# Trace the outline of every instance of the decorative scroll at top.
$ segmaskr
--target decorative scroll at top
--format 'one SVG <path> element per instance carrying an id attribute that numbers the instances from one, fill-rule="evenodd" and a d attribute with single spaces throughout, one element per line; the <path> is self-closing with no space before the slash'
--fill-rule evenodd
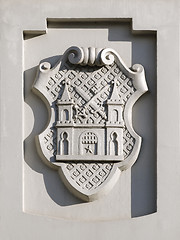
<path id="1" fill-rule="evenodd" d="M 137 159 L 140 150 L 141 142 L 141 137 L 137 135 L 133 129 L 132 124 L 132 108 L 134 104 L 141 95 L 147 91 L 147 87 L 144 74 L 144 70 L 142 66 L 138 64 L 134 65 L 131 69 L 127 68 L 120 56 L 112 49 L 106 48 L 106 49 L 90 47 L 89 48 L 69 47 L 65 52 L 60 60 L 54 68 L 47 62 L 41 63 L 39 67 L 39 73 L 35 82 L 33 89 L 47 104 L 50 110 L 50 116 L 49 123 L 45 131 L 36 138 L 37 148 L 42 159 L 50 166 L 58 170 L 61 177 L 68 188 L 77 196 L 87 201 L 96 199 L 113 187 L 121 171 L 131 167 Z"/>
<path id="2" fill-rule="evenodd" d="M 102 55 L 102 53 L 104 49 L 100 48 L 89 47 L 89 48 L 71 47 L 67 49 L 64 55 L 65 57 L 66 55 L 70 63 L 75 64 L 79 64 L 83 66 L 86 65 L 92 66 L 97 65 L 95 66 L 109 65 L 113 63 L 114 61 L 114 56 L 109 52 L 105 54 L 103 53 Z"/>

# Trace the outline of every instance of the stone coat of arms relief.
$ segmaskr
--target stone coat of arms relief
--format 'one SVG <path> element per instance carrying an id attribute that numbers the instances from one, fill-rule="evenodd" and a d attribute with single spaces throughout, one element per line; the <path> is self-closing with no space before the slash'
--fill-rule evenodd
<path id="1" fill-rule="evenodd" d="M 49 121 L 47 127 L 41 134 L 36 137 L 36 143 L 38 152 L 43 161 L 49 166 L 57 170 L 64 183 L 71 192 L 78 197 L 86 201 L 92 201 L 106 194 L 111 190 L 118 179 L 121 172 L 131 167 L 137 160 L 141 145 L 141 137 L 133 130 L 132 123 L 132 107 L 139 97 L 148 90 L 143 67 L 138 64 L 133 65 L 131 69 L 127 68 L 123 61 L 116 51 L 108 48 L 102 49 L 90 47 L 89 48 L 69 47 L 53 69 L 49 62 L 44 62 L 40 64 L 36 79 L 32 90 L 39 95 L 46 104 L 49 111 Z"/>

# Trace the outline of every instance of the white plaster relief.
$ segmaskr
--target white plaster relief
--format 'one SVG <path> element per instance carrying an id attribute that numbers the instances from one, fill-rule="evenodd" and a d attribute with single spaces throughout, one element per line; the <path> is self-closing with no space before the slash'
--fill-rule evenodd
<path id="1" fill-rule="evenodd" d="M 47 62 L 40 64 L 36 80 L 34 84 L 33 89 L 46 103 L 49 110 L 50 119 L 47 127 L 44 132 L 37 136 L 36 140 L 38 152 L 46 164 L 58 170 L 61 177 L 65 184 L 73 194 L 87 201 L 92 201 L 107 193 L 115 184 L 122 170 L 125 170 L 133 165 L 137 158 L 140 150 L 141 142 L 141 137 L 136 134 L 132 126 L 132 107 L 139 97 L 148 90 L 145 79 L 143 66 L 135 64 L 131 70 L 127 68 L 120 56 L 112 49 L 69 47 L 54 68 Z"/>

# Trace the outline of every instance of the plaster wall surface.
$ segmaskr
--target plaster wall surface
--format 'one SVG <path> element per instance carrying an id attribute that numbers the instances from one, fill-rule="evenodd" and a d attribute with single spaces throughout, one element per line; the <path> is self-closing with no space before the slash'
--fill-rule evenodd
<path id="1" fill-rule="evenodd" d="M 179 0 L 169 1 L 120 1 L 82 1 L 33 1 L 26 2 L 21 0 L 11 1 L 0 0 L 0 7 L 0 123 L 1 132 L 0 145 L 0 230 L 2 239 L 71 239 L 128 239 L 179 239 L 180 235 L 179 228 L 180 167 L 179 138 L 179 38 Z M 133 109 L 133 124 L 135 129 L 143 139 L 142 149 L 136 164 L 129 170 L 122 172 L 121 177 L 111 192 L 105 197 L 97 201 L 85 203 L 73 196 L 65 187 L 59 178 L 57 172 L 47 167 L 37 154 L 34 139 L 35 135 L 43 131 L 47 123 L 48 113 L 45 105 L 31 90 L 39 62 L 46 59 L 53 65 L 68 47 L 72 45 L 102 47 L 112 47 L 118 52 L 129 67 L 136 63 L 140 63 L 145 66 L 147 82 L 149 90 L 136 104 Z"/>

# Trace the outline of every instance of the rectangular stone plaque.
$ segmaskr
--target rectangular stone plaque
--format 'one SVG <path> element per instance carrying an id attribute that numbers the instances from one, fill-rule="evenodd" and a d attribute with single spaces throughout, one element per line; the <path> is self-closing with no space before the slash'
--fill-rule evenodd
<path id="1" fill-rule="evenodd" d="M 1 0 L 0 9 L 0 100 L 1 107 L 0 172 L 0 233 L 2 240 L 15 239 L 103 239 L 171 239 L 175 240 L 180 238 L 179 225 L 180 170 L 179 135 L 179 21 L 179 1 L 131 1 L 63 1 L 21 1 Z M 70 57 L 65 53 L 70 47 L 72 51 Z M 82 53 L 76 56 L 74 46 Z M 110 49 L 114 59 L 107 53 L 106 49 Z M 145 70 L 140 67 L 134 64 L 141 64 Z M 64 78 L 60 81 L 60 73 Z"/>

